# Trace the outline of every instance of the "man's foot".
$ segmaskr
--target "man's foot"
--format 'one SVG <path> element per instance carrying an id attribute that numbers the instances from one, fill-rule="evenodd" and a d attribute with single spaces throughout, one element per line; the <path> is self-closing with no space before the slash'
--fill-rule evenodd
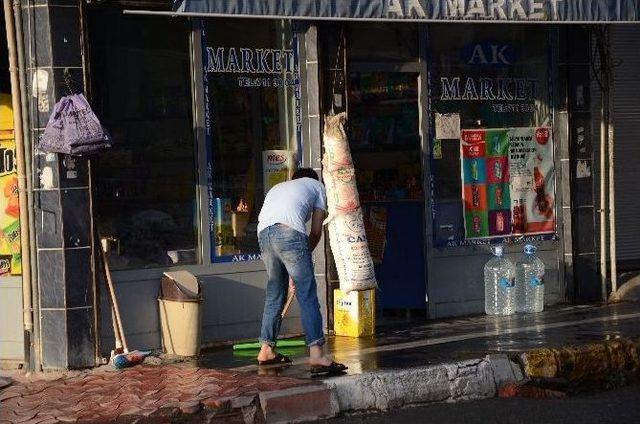
<path id="1" fill-rule="evenodd" d="M 286 356 L 279 353 L 277 353 L 273 358 L 265 360 L 262 360 L 258 359 L 258 364 L 261 365 L 283 365 L 292 363 L 292 360 Z"/>
<path id="2" fill-rule="evenodd" d="M 261 362 L 272 360 L 276 357 L 276 353 L 275 348 L 267 344 L 263 344 L 257 357 L 257 361 L 260 363 Z"/>
<path id="3" fill-rule="evenodd" d="M 319 375 L 319 374 L 324 375 L 332 375 L 345 374 L 348 367 L 342 364 L 334 362 L 332 362 L 328 365 L 312 365 L 310 369 L 312 376 Z"/>
<path id="4" fill-rule="evenodd" d="M 325 356 L 321 356 L 323 357 L 316 358 L 310 357 L 309 360 L 309 365 L 313 367 L 314 366 L 327 366 L 331 365 L 332 362 L 333 361 Z"/>

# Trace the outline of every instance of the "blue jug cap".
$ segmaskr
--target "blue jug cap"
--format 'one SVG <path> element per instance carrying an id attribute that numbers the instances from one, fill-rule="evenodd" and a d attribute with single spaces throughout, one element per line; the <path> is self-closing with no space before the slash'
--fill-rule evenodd
<path id="1" fill-rule="evenodd" d="M 531 244 L 527 244 L 524 248 L 524 253 L 528 255 L 535 254 L 537 250 L 536 246 L 535 246 Z"/>
<path id="2" fill-rule="evenodd" d="M 504 253 L 503 246 L 501 245 L 497 245 L 492 247 L 492 251 L 495 256 L 499 257 L 503 256 L 503 251 Z"/>

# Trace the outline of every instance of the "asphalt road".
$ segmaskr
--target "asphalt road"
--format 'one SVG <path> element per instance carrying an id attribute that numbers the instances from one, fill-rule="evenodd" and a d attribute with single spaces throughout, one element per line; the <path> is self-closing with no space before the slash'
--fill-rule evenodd
<path id="1" fill-rule="evenodd" d="M 562 400 L 540 400 L 516 398 L 512 399 L 501 399 L 495 398 L 486 400 L 451 404 L 436 404 L 390 411 L 386 413 L 348 416 L 329 421 L 331 424 L 368 422 L 368 424 L 385 423 L 397 423 L 472 424 L 476 423 L 489 424 L 535 424 L 567 424 L 640 423 L 640 384 L 610 391 L 580 395 Z"/>

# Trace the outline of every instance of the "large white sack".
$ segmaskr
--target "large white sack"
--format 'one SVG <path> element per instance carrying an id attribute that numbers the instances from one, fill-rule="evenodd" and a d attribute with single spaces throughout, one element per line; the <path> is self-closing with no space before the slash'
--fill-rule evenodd
<path id="1" fill-rule="evenodd" d="M 328 223 L 328 228 L 330 244 L 334 256 L 340 284 L 340 289 L 345 292 L 365 290 L 377 287 L 373 262 L 369 250 L 361 211 L 355 213 L 338 215 Z"/>
<path id="2" fill-rule="evenodd" d="M 355 176 L 355 172 L 353 168 L 343 168 L 332 171 L 334 172 L 323 171 L 323 178 L 327 193 L 328 211 L 330 217 L 340 214 L 356 212 L 360 207 L 360 205 Z"/>
<path id="3" fill-rule="evenodd" d="M 346 114 L 342 113 L 334 116 L 329 116 L 325 118 L 324 139 L 325 153 L 323 159 L 323 179 L 325 183 L 327 194 L 327 203 L 329 214 L 327 221 L 330 244 L 333 253 L 340 282 L 340 289 L 345 292 L 356 290 L 365 290 L 377 287 L 373 263 L 369 250 L 357 188 L 355 174 L 350 151 L 344 128 Z"/>
<path id="4" fill-rule="evenodd" d="M 323 171 L 332 172 L 339 169 L 349 168 L 353 168 L 352 158 L 344 127 L 346 120 L 346 113 L 339 113 L 341 114 L 326 117 L 325 122 L 323 138 L 324 151 L 323 164 Z"/>

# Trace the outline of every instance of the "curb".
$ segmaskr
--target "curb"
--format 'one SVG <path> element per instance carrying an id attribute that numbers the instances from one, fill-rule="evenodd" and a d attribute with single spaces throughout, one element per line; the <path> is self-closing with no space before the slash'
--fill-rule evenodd
<path id="1" fill-rule="evenodd" d="M 574 387 L 580 389 L 607 388 L 640 380 L 640 339 L 621 339 L 605 342 L 551 349 L 537 349 L 525 352 L 512 359 L 505 354 L 492 354 L 479 359 L 399 370 L 388 370 L 334 378 L 323 382 L 330 395 L 318 388 L 313 391 L 323 392 L 324 399 L 330 399 L 323 408 L 313 407 L 305 400 L 315 395 L 299 396 L 307 387 L 290 389 L 291 393 L 276 392 L 265 397 L 287 398 L 286 402 L 271 403 L 268 410 L 264 410 L 263 393 L 260 397 L 266 422 L 297 422 L 334 417 L 342 413 L 381 411 L 417 404 L 440 402 L 453 402 L 498 397 L 566 398 L 566 392 L 535 386 L 535 381 L 566 381 Z M 298 413 L 277 411 L 281 408 L 288 408 L 290 404 L 297 405 Z M 313 408 L 320 413 L 314 415 Z"/>
<path id="2" fill-rule="evenodd" d="M 575 387 L 584 388 L 602 387 L 607 388 L 627 384 L 640 379 L 640 338 L 632 339 L 621 338 L 604 342 L 564 347 L 557 349 L 538 349 L 525 352 L 519 355 L 518 359 L 523 368 L 526 377 L 548 379 L 564 379 Z"/>
<path id="3" fill-rule="evenodd" d="M 209 416 L 210 422 L 226 422 L 232 416 L 241 422 L 292 423 L 314 421 L 335 417 L 342 413 L 377 410 L 386 410 L 420 403 L 439 402 L 450 402 L 495 397 L 498 393 L 498 389 L 504 385 L 521 383 L 524 379 L 520 366 L 503 354 L 494 354 L 480 359 L 463 361 L 455 363 L 405 369 L 380 371 L 357 375 L 349 375 L 330 379 L 319 385 L 312 385 L 259 393 L 258 397 L 244 405 L 226 405 L 215 413 Z"/>
<path id="4" fill-rule="evenodd" d="M 495 397 L 499 387 L 505 384 L 522 382 L 524 377 L 518 364 L 512 361 L 505 354 L 489 355 L 482 359 L 470 360 L 455 363 L 413 368 L 402 370 L 390 370 L 357 375 L 340 377 L 326 381 L 325 385 L 335 392 L 340 412 L 348 412 L 374 410 L 386 410 L 419 403 L 440 402 L 450 402 Z"/>

